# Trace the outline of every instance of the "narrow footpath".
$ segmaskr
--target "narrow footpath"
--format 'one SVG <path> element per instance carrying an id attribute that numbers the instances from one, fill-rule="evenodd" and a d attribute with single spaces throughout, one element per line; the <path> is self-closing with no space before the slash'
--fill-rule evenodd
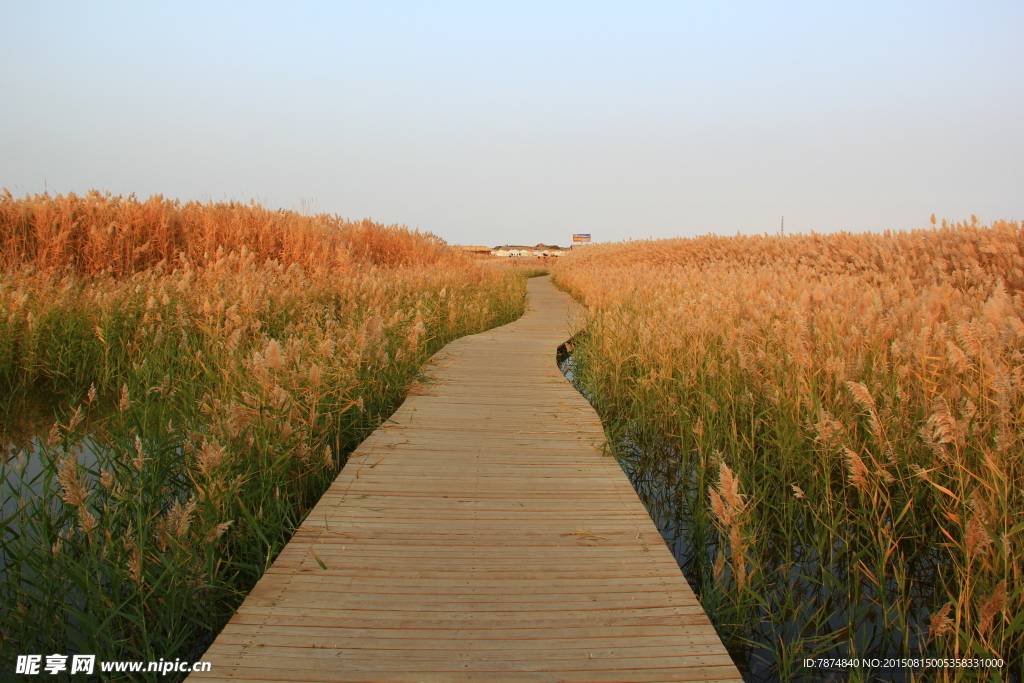
<path id="1" fill-rule="evenodd" d="M 514 323 L 450 343 L 430 362 L 431 381 L 356 449 L 341 473 L 202 659 L 213 663 L 211 672 L 190 676 L 195 681 L 585 682 L 742 681 L 720 639 L 619 465 L 600 450 L 605 437 L 597 414 L 557 369 L 555 353 L 566 339 L 572 300 L 543 277 L 529 280 L 528 314 Z"/>

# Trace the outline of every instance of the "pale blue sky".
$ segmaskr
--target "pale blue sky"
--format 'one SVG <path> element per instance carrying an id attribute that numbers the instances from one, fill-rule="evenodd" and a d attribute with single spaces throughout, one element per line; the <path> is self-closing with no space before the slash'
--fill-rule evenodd
<path id="1" fill-rule="evenodd" d="M 406 2 L 2 2 L 0 9 L 0 184 L 16 193 L 100 190 L 191 199 L 257 199 L 268 205 L 363 217 L 433 232 L 454 243 L 567 243 L 573 232 L 591 232 L 596 240 L 776 231 L 784 214 L 787 232 L 904 229 L 926 226 L 929 214 L 959 220 L 976 213 L 981 220 L 1024 219 L 1024 2 L 674 2 Z"/>

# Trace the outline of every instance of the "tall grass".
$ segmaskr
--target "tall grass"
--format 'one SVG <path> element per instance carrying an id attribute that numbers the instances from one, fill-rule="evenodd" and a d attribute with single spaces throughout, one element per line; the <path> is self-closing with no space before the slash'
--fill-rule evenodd
<path id="1" fill-rule="evenodd" d="M 16 653 L 88 653 L 102 660 L 197 659 L 344 464 L 346 454 L 395 409 L 431 354 L 456 337 L 511 321 L 523 311 L 525 279 L 513 272 L 484 267 L 432 237 L 401 228 L 231 204 L 184 204 L 153 197 L 147 201 L 93 194 L 86 196 L 0 197 L 0 420 L 6 446 L 0 461 L 2 586 L 0 590 L 0 648 L 5 669 Z"/>
<path id="2" fill-rule="evenodd" d="M 1024 424 L 1024 233 L 1018 223 L 1001 222 L 985 228 L 973 221 L 904 233 L 679 239 L 592 246 L 562 258 L 552 269 L 556 281 L 587 306 L 573 361 L 578 380 L 608 424 L 613 440 L 642 455 L 628 462 L 672 489 L 668 499 L 686 544 L 684 569 L 737 659 L 763 675 L 789 680 L 824 676 L 801 667 L 805 656 L 928 655 L 943 657 L 1004 659 L 1004 668 L 909 668 L 898 672 L 852 671 L 851 681 L 890 675 L 947 680 L 1021 680 L 1024 663 L 1024 456 L 1021 449 Z"/>

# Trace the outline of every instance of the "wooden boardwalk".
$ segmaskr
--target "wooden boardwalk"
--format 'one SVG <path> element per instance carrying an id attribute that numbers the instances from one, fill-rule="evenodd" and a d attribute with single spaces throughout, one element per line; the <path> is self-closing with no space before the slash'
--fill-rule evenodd
<path id="1" fill-rule="evenodd" d="M 191 676 L 198 681 L 479 681 L 483 682 L 572 681 L 742 681 L 739 673 L 619 465 L 600 451 L 604 436 L 597 414 L 560 373 L 555 361 L 556 348 L 566 340 L 570 299 L 542 277 L 530 280 L 528 314 L 512 324 L 450 343 L 434 359 L 426 395 L 414 395 L 355 451 L 344 469 L 205 655 L 213 671 Z"/>

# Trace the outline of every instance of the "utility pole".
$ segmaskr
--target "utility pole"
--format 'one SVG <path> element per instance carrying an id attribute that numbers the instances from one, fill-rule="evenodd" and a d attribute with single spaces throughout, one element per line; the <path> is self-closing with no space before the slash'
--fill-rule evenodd
<path id="1" fill-rule="evenodd" d="M 784 229 L 784 216 L 782 216 L 781 219 L 781 234 L 783 235 L 785 234 Z"/>

